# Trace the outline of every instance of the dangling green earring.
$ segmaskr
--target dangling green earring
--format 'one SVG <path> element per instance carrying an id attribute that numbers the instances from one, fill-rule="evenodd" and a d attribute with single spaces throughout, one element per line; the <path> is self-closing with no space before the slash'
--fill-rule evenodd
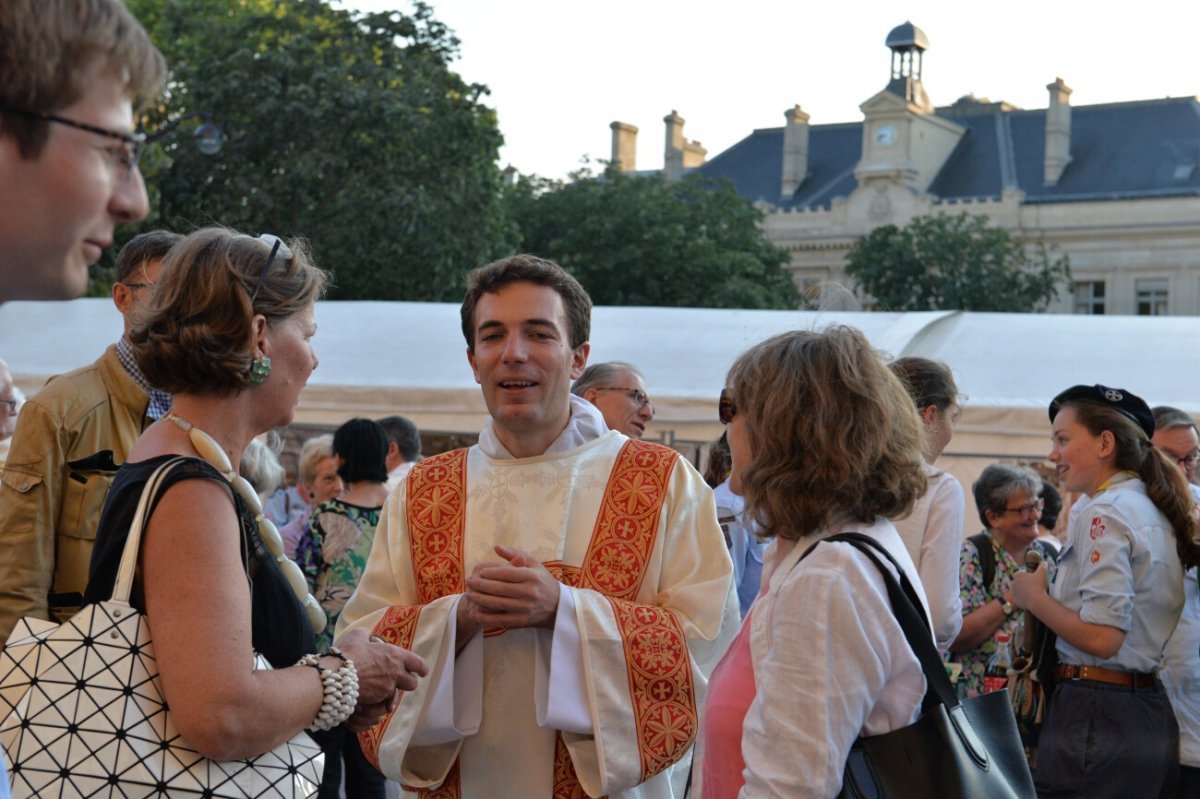
<path id="1" fill-rule="evenodd" d="M 249 381 L 255 385 L 260 385 L 265 381 L 271 370 L 271 361 L 269 356 L 263 355 L 253 359 L 249 372 Z"/>

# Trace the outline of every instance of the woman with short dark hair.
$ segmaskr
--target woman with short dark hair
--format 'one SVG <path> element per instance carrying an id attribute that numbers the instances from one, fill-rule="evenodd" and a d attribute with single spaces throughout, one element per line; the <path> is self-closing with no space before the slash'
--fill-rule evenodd
<path id="1" fill-rule="evenodd" d="M 342 610 L 359 583 L 372 547 L 383 504 L 388 496 L 386 463 L 388 440 L 384 429 L 376 421 L 356 417 L 345 423 L 333 433 L 333 451 L 344 487 L 341 495 L 327 500 L 313 508 L 308 527 L 298 549 L 298 557 L 329 622 L 317 638 L 318 652 L 330 651 L 335 626 Z M 385 797 L 385 778 L 365 759 L 356 736 L 339 726 L 323 736 L 321 743 L 327 754 L 324 779 L 319 797 L 337 798 L 344 764 L 346 795 L 366 799 Z"/>

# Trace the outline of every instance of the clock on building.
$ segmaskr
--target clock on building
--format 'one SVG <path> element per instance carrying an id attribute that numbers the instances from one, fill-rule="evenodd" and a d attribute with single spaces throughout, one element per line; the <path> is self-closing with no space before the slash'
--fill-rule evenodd
<path id="1" fill-rule="evenodd" d="M 877 144 L 883 147 L 889 147 L 894 143 L 896 133 L 893 125 L 885 123 L 876 127 L 874 134 L 874 139 Z"/>

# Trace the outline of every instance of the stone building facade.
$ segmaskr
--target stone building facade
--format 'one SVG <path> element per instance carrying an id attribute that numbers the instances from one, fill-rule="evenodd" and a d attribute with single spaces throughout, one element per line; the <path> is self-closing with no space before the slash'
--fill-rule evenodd
<path id="1" fill-rule="evenodd" d="M 783 127 L 757 130 L 713 158 L 683 136 L 683 121 L 675 111 L 666 117 L 665 165 L 668 178 L 692 171 L 732 181 L 740 193 L 766 210 L 765 235 L 791 254 L 791 268 L 806 300 L 815 307 L 852 310 L 875 307 L 870 298 L 854 291 L 844 269 L 845 253 L 858 237 L 883 224 L 904 225 L 915 216 L 939 212 L 983 214 L 1024 241 L 1054 245 L 1069 256 L 1073 281 L 1048 308 L 1049 312 L 1145 315 L 1194 315 L 1200 312 L 1200 105 L 1195 96 L 1071 107 L 1071 89 L 1059 78 L 1049 84 L 1046 108 L 1030 110 L 967 96 L 949 106 L 934 107 L 920 78 L 928 39 L 920 29 L 907 22 L 889 33 L 886 43 L 891 52 L 891 76 L 885 88 L 862 104 L 862 121 L 814 126 L 799 105 L 787 110 Z M 632 170 L 634 126 L 613 122 L 613 162 Z"/>

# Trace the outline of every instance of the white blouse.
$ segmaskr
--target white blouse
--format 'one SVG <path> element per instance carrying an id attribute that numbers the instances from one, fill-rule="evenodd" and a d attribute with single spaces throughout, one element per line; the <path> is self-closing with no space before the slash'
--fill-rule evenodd
<path id="1" fill-rule="evenodd" d="M 909 576 L 929 613 L 916 569 L 892 523 L 880 517 L 874 525 L 846 522 L 794 543 L 780 539 L 768 554 L 770 572 L 767 591 L 756 601 L 751 619 L 751 648 L 755 671 L 756 696 L 744 721 L 742 750 L 746 765 L 743 797 L 779 797 L 824 799 L 838 794 L 849 749 L 859 735 L 879 735 L 912 724 L 918 717 L 925 690 L 925 677 L 893 614 L 884 581 L 876 566 L 855 548 L 845 543 L 821 544 L 797 566 L 800 557 L 815 541 L 840 532 L 860 532 L 878 539 Z"/>
<path id="2" fill-rule="evenodd" d="M 908 516 L 893 521 L 921 578 L 932 613 L 932 621 L 939 651 L 945 653 L 960 631 L 963 618 L 960 579 L 960 552 L 962 547 L 964 527 L 964 492 L 956 478 L 927 464 L 924 468 L 929 484 L 927 491 L 915 504 L 913 510 Z"/>

